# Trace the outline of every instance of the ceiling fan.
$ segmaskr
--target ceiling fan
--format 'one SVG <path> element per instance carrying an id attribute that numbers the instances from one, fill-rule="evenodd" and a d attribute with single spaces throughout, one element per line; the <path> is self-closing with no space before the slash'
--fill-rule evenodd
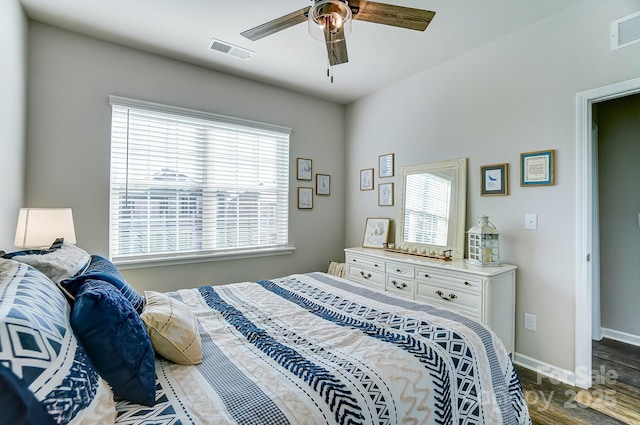
<path id="1" fill-rule="evenodd" d="M 318 40 L 325 42 L 328 54 L 329 64 L 332 66 L 348 62 L 346 38 L 350 33 L 352 19 L 387 25 L 419 31 L 424 31 L 436 14 L 432 11 L 362 0 L 315 0 L 313 5 L 295 11 L 245 31 L 240 34 L 251 40 L 255 41 L 308 20 L 309 33 Z"/>

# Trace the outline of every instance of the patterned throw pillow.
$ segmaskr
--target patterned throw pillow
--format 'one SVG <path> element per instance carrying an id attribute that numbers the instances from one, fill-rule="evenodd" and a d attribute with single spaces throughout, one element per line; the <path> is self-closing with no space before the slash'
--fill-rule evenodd
<path id="1" fill-rule="evenodd" d="M 90 279 L 106 281 L 116 287 L 133 306 L 136 311 L 140 314 L 144 307 L 144 298 L 125 279 L 115 264 L 113 264 L 109 259 L 93 254 L 90 263 L 82 273 L 71 278 L 60 281 L 58 285 L 65 295 L 72 300 L 76 299 L 76 295 L 85 282 Z"/>
<path id="2" fill-rule="evenodd" d="M 10 385 L 2 387 L 3 395 L 0 399 L 0 414 L 6 423 L 23 423 L 24 419 L 39 412 L 22 411 L 22 407 L 16 406 L 16 400 L 22 400 L 25 409 L 35 401 L 28 396 L 30 392 L 56 424 L 72 423 L 101 424 L 115 421 L 115 405 L 112 391 L 93 366 L 83 347 L 76 338 L 69 323 L 69 305 L 54 283 L 38 270 L 26 264 L 10 260 L 0 259 L 0 348 L 0 364 L 3 368 L 4 381 Z"/>
<path id="3" fill-rule="evenodd" d="M 155 352 L 167 359 L 178 364 L 189 365 L 194 365 L 202 362 L 202 352 L 201 339 L 198 330 L 198 322 L 194 312 L 180 301 L 165 294 L 153 291 L 145 291 L 146 305 L 141 317 L 149 333 Z"/>
<path id="4" fill-rule="evenodd" d="M 72 244 L 66 242 L 61 245 L 47 250 L 32 250 L 12 252 L 4 255 L 5 259 L 12 259 L 32 266 L 39 270 L 43 273 L 56 284 L 62 280 L 78 274 L 89 264 L 91 257 L 86 251 Z"/>

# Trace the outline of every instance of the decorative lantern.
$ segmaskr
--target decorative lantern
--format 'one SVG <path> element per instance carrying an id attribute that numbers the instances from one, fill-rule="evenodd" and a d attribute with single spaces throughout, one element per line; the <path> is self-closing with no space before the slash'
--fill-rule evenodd
<path id="1" fill-rule="evenodd" d="M 488 216 L 480 216 L 478 219 L 478 225 L 471 228 L 468 232 L 468 263 L 479 266 L 500 266 L 499 243 L 499 233 L 493 224 L 489 222 Z"/>

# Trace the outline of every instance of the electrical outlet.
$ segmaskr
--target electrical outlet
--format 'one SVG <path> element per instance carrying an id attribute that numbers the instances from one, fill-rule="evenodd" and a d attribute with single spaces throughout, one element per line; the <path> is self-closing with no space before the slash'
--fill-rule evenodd
<path id="1" fill-rule="evenodd" d="M 526 313 L 524 315 L 524 328 L 528 330 L 535 331 L 536 331 L 536 316 L 532 314 Z"/>

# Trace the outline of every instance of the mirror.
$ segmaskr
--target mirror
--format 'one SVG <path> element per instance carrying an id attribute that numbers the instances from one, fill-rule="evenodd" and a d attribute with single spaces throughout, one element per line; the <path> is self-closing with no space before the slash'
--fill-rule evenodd
<path id="1" fill-rule="evenodd" d="M 449 249 L 453 258 L 462 259 L 464 256 L 466 205 L 467 157 L 458 159 L 401 167 L 400 171 L 399 210 L 396 226 L 396 244 L 406 245 L 439 253 Z"/>

